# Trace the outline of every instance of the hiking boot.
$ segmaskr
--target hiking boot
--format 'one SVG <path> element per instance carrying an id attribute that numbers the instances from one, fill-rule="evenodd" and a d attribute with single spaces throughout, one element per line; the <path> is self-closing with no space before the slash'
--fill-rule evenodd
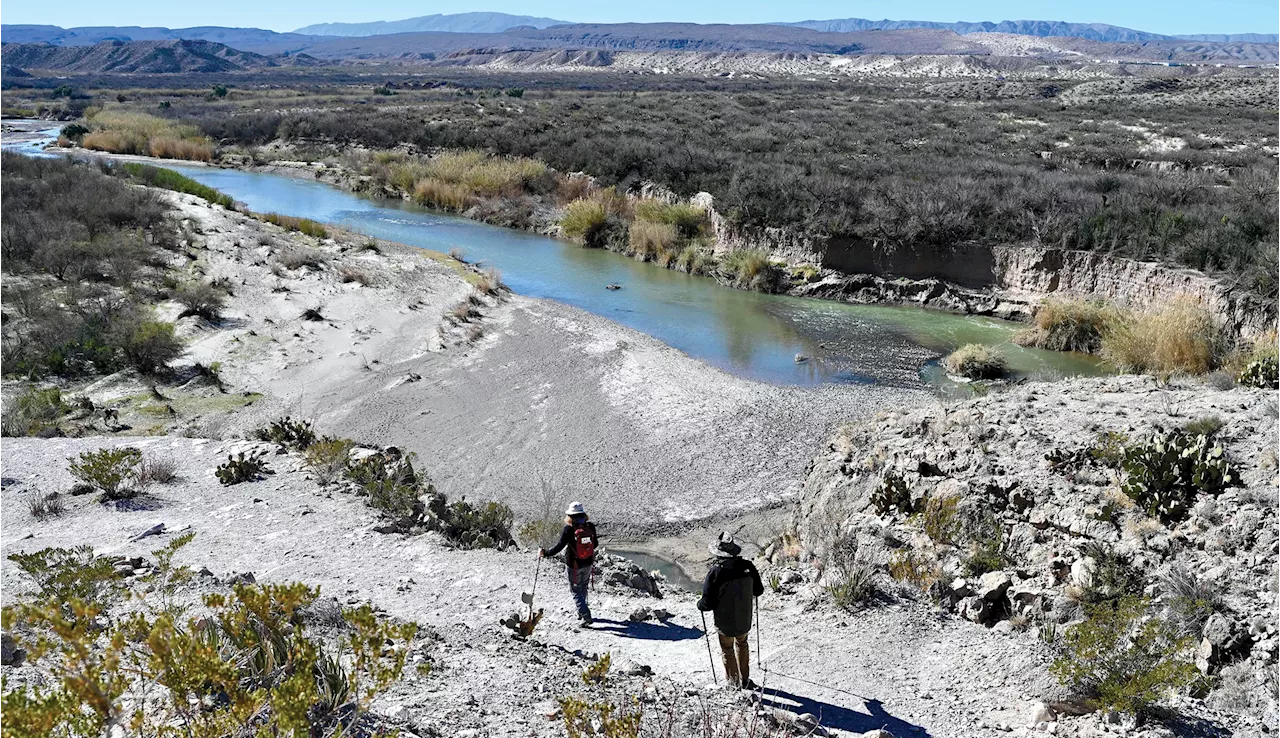
<path id="1" fill-rule="evenodd" d="M 742 689 L 754 691 L 759 691 L 760 687 L 750 679 L 746 679 L 745 682 L 740 685 L 741 690 Z"/>
<path id="2" fill-rule="evenodd" d="M 585 613 L 580 615 L 581 625 L 585 626 L 589 626 L 593 623 L 593 619 L 590 613 Z"/>

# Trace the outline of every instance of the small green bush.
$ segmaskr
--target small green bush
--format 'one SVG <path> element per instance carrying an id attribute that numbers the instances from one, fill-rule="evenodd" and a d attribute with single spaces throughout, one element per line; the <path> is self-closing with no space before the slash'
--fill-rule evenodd
<path id="1" fill-rule="evenodd" d="M 244 451 L 233 456 L 229 455 L 227 461 L 216 468 L 215 474 L 222 485 L 229 486 L 242 483 L 258 481 L 266 475 L 275 473 L 269 467 L 262 452 L 247 455 Z"/>
<path id="2" fill-rule="evenodd" d="M 122 593 L 121 586 L 110 558 L 95 556 L 91 546 L 83 545 L 71 549 L 47 548 L 31 553 L 15 553 L 8 557 L 24 573 L 34 581 L 40 598 L 68 606 L 74 599 L 86 604 L 105 606 L 119 599 Z"/>
<path id="3" fill-rule="evenodd" d="M 183 284 L 177 290 L 174 296 L 174 300 L 184 306 L 183 317 L 195 315 L 201 317 L 211 322 L 217 322 L 220 318 L 226 302 L 225 294 L 206 282 L 197 281 Z"/>
<path id="4" fill-rule="evenodd" d="M 898 473 L 888 470 L 884 475 L 880 483 L 871 495 L 871 502 L 879 515 L 885 515 L 892 512 L 905 513 L 913 513 L 913 505 L 910 492 L 904 479 Z"/>
<path id="5" fill-rule="evenodd" d="M 138 491 L 129 488 L 130 483 L 136 480 L 142 460 L 142 454 L 139 449 L 131 447 L 121 447 L 81 453 L 78 459 L 69 458 L 69 471 L 75 478 L 92 486 L 103 494 L 105 499 L 111 500 L 135 497 Z"/>
<path id="6" fill-rule="evenodd" d="M 275 443 L 288 450 L 299 452 L 306 450 L 316 438 L 313 425 L 310 421 L 301 420 L 295 421 L 289 416 L 271 422 L 265 427 L 256 429 L 251 436 L 257 440 L 265 442 Z"/>
<path id="7" fill-rule="evenodd" d="M 326 486 L 344 475 L 350 463 L 350 454 L 355 445 L 352 440 L 329 437 L 324 437 L 311 443 L 306 449 L 304 455 L 305 462 L 321 486 Z"/>
<path id="8" fill-rule="evenodd" d="M 768 251 L 761 249 L 745 249 L 732 251 L 720 264 L 720 270 L 732 285 L 739 288 L 765 292 L 777 292 L 784 282 L 784 273 L 781 267 L 772 261 Z"/>
<path id="9" fill-rule="evenodd" d="M 1148 441 L 1126 449 L 1123 467 L 1126 477 L 1121 490 L 1149 513 L 1168 525 L 1184 520 L 1199 493 L 1217 495 L 1227 488 L 1241 485 L 1238 473 L 1228 462 L 1220 445 L 1213 445 L 1207 435 L 1193 435 L 1181 430 L 1159 431 Z"/>
<path id="10" fill-rule="evenodd" d="M 1145 587 L 1145 578 L 1142 572 L 1112 547 L 1096 543 L 1085 547 L 1084 554 L 1093 560 L 1094 566 L 1086 584 L 1073 591 L 1072 596 L 1081 603 L 1088 605 L 1097 605 L 1115 601 L 1124 597 L 1140 594 Z"/>
<path id="11" fill-rule="evenodd" d="M 178 358 L 183 352 L 183 344 L 176 334 L 172 323 L 149 320 L 143 320 L 125 328 L 125 338 L 122 350 L 130 365 L 143 374 L 153 374 L 167 368 L 168 363 Z"/>
<path id="12" fill-rule="evenodd" d="M 1193 436 L 1198 435 L 1202 435 L 1211 439 L 1224 427 L 1225 423 L 1220 416 L 1211 414 L 1200 416 L 1180 426 L 1183 432 Z"/>
<path id="13" fill-rule="evenodd" d="M 1003 527 L 998 518 L 993 515 L 987 515 L 974 522 L 969 537 L 969 552 L 963 562 L 966 576 L 977 576 L 1004 568 L 1008 562 L 1004 548 L 1004 536 Z"/>
<path id="14" fill-rule="evenodd" d="M 926 500 L 923 510 L 920 515 L 923 530 L 934 542 L 945 544 L 950 544 L 954 542 L 960 530 L 960 523 L 957 510 L 959 500 L 954 496 L 940 497 L 931 497 Z"/>
<path id="15" fill-rule="evenodd" d="M 1129 440 L 1128 435 L 1122 432 L 1114 431 L 1104 431 L 1098 433 L 1093 443 L 1087 450 L 1087 456 L 1095 462 L 1109 468 L 1118 468 L 1122 465 L 1125 454 L 1125 447 Z"/>
<path id="16" fill-rule="evenodd" d="M 955 350 L 943 360 L 944 367 L 949 374 L 973 380 L 986 379 L 996 379 L 1004 376 L 1007 370 L 1007 361 L 1001 352 L 994 348 L 980 344 L 967 344 Z"/>
<path id="17" fill-rule="evenodd" d="M 5 437 L 18 437 L 38 435 L 47 430 L 57 427 L 57 422 L 68 410 L 67 406 L 63 403 L 60 390 L 56 387 L 44 389 L 29 388 L 16 397 L 9 398 L 4 404 L 2 421 L 0 430 Z"/>
<path id="18" fill-rule="evenodd" d="M 1067 629 L 1062 638 L 1062 652 L 1049 669 L 1063 685 L 1079 696 L 1089 699 L 1095 708 L 1137 715 L 1146 714 L 1169 690 L 1187 687 L 1199 674 L 1186 655 L 1189 642 L 1179 638 L 1162 618 L 1150 615 L 1147 601 L 1136 597 L 1127 597 L 1112 603 L 1088 607 L 1086 620 Z"/>

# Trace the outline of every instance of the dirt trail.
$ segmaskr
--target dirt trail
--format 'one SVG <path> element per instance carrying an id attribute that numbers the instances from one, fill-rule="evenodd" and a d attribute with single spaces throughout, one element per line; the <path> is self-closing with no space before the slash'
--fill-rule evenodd
<path id="1" fill-rule="evenodd" d="M 474 647 L 507 643 L 510 637 L 496 622 L 519 606 L 521 592 L 530 589 L 535 559 L 530 552 L 462 551 L 450 548 L 434 535 L 409 538 L 372 532 L 377 517 L 355 497 L 321 490 L 291 454 L 270 457 L 276 474 L 261 482 L 222 488 L 212 470 L 228 454 L 265 445 L 165 437 L 150 439 L 10 439 L 4 444 L 3 553 L 88 544 L 100 552 L 142 556 L 161 546 L 168 536 L 129 540 L 161 521 L 169 531 L 193 530 L 197 537 L 181 554 L 182 564 L 209 567 L 218 577 L 252 571 L 260 582 L 304 581 L 345 602 L 371 601 L 392 615 L 435 626 L 449 633 L 469 633 Z M 802 677 L 803 682 L 757 671 L 755 677 L 780 691 L 768 700 L 795 712 L 821 715 L 826 726 L 860 733 L 887 725 L 897 735 L 967 736 L 991 734 L 980 726 L 994 708 L 1019 708 L 1048 689 L 1035 676 L 1044 670 L 1032 635 L 993 636 L 981 627 L 932 614 L 913 605 L 891 605 L 856 617 L 824 608 L 810 610 L 806 592 L 780 596 L 768 591 L 762 600 L 760 637 L 767 666 L 774 673 Z M 536 637 L 564 649 L 614 653 L 615 663 L 629 661 L 651 666 L 657 674 L 699 687 L 711 681 L 693 595 L 669 588 L 661 600 L 597 589 L 592 596 L 597 625 L 579 630 L 559 563 L 546 562 L 538 587 L 538 605 L 548 611 Z M 32 520 L 23 507 L 29 493 L 71 487 L 65 459 L 87 449 L 128 444 L 178 461 L 179 482 L 157 488 L 139 503 L 118 508 L 101 504 L 91 496 L 71 498 L 67 515 L 43 523 Z M 495 714 L 487 725 L 496 736 L 507 721 L 537 721 L 538 704 L 546 699 L 513 676 L 495 678 L 489 672 L 459 676 L 487 699 L 508 702 L 509 714 Z M 666 608 L 675 616 L 668 625 L 626 622 L 628 614 L 641 605 Z M 432 695 L 416 695 L 407 707 L 425 721 L 441 706 Z M 23 581 L 7 558 L 3 570 L 7 587 Z M 498 659 L 493 667 L 504 671 L 534 668 Z"/>

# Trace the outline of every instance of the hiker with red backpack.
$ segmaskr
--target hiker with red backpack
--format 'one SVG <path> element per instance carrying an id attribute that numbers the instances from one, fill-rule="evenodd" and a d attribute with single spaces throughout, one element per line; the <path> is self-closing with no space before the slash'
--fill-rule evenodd
<path id="1" fill-rule="evenodd" d="M 598 539 L 594 523 L 590 522 L 582 504 L 574 501 L 566 511 L 566 521 L 558 543 L 551 549 L 539 549 L 539 557 L 556 556 L 563 548 L 568 572 L 569 585 L 577 608 L 579 617 L 583 625 L 591 625 L 592 618 L 587 599 L 588 588 L 590 583 Z"/>

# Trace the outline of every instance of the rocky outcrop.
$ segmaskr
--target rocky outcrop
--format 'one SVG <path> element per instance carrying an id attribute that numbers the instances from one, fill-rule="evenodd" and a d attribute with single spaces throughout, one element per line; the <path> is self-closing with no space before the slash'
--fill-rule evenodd
<path id="1" fill-rule="evenodd" d="M 1098 296 L 1122 304 L 1138 307 L 1165 302 L 1182 297 L 1198 301 L 1216 314 L 1230 331 L 1248 337 L 1255 336 L 1274 326 L 1276 321 L 1276 305 L 1230 286 L 1199 271 L 1111 256 L 1104 253 L 1034 247 L 1003 246 L 992 249 L 995 286 L 1015 297 L 1021 295 L 1039 298 L 1047 295 Z"/>

